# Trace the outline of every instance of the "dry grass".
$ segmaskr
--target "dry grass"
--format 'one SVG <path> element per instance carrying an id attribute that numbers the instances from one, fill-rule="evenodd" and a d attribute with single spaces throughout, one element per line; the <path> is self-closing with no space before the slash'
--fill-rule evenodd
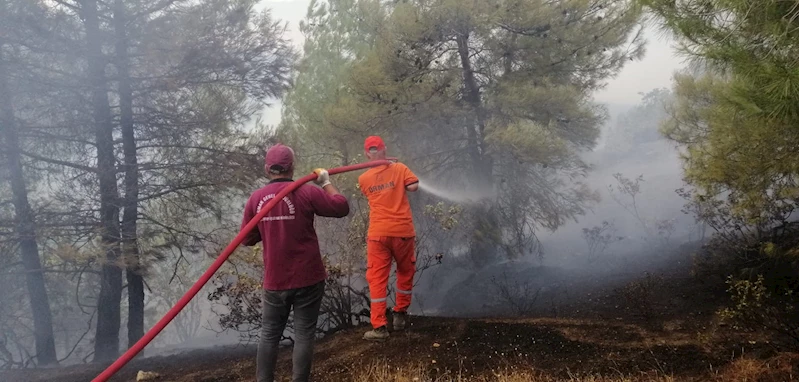
<path id="1" fill-rule="evenodd" d="M 535 370 L 513 369 L 499 371 L 487 376 L 464 376 L 456 371 L 448 371 L 444 372 L 421 365 L 391 366 L 385 362 L 375 363 L 352 376 L 351 382 L 542 382 L 678 382 L 676 378 L 658 373 L 635 375 L 592 375 L 580 376 L 574 375 L 567 378 L 557 378 Z M 799 381 L 799 377 L 794 371 L 799 362 L 799 354 L 785 353 L 767 360 L 761 360 L 749 358 L 739 358 L 717 371 L 708 371 L 707 375 L 678 380 L 692 381 L 739 382 L 784 382 Z"/>
<path id="2" fill-rule="evenodd" d="M 799 354 L 785 353 L 766 360 L 761 360 L 749 358 L 739 358 L 723 368 L 720 372 L 716 373 L 713 379 L 720 382 L 780 382 L 799 381 L 799 376 L 796 375 L 794 370 L 799 361 Z"/>
<path id="3" fill-rule="evenodd" d="M 361 372 L 354 375 L 351 382 L 675 382 L 675 379 L 669 376 L 655 375 L 625 376 L 615 376 L 611 377 L 590 375 L 586 376 L 572 376 L 568 378 L 557 378 L 532 370 L 514 370 L 498 371 L 489 376 L 467 377 L 456 371 L 439 373 L 444 375 L 433 377 L 431 371 L 423 366 L 407 366 L 401 367 L 391 366 L 386 363 L 375 363 Z"/>

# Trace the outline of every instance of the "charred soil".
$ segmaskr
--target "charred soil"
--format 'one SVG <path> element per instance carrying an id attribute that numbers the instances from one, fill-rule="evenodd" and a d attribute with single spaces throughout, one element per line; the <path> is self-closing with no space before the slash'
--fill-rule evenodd
<path id="1" fill-rule="evenodd" d="M 411 381 L 584 382 L 660 381 L 794 381 L 799 375 L 799 354 L 778 351 L 763 334 L 741 332 L 717 322 L 713 313 L 725 299 L 722 288 L 690 276 L 689 268 L 646 275 L 630 281 L 619 282 L 604 288 L 586 288 L 586 279 L 569 289 L 586 291 L 581 295 L 572 297 L 554 312 L 543 306 L 530 318 L 475 317 L 461 318 L 413 316 L 408 331 L 392 333 L 391 338 L 381 344 L 361 340 L 365 327 L 337 332 L 319 341 L 316 347 L 313 380 L 319 382 Z M 254 380 L 256 351 L 253 345 L 190 351 L 176 355 L 136 359 L 120 371 L 111 381 L 134 381 L 139 370 L 158 373 L 158 381 L 192 382 L 203 381 L 250 381 Z M 80 365 L 57 369 L 8 371 L 0 374 L 1 381 L 46 381 L 75 382 L 91 381 L 106 365 Z M 291 349 L 284 349 L 280 357 L 280 381 L 290 380 Z"/>
<path id="2" fill-rule="evenodd" d="M 380 364 L 401 367 L 412 366 L 426 375 L 421 377 L 430 380 L 448 380 L 457 376 L 464 378 L 486 378 L 504 370 L 533 370 L 555 379 L 576 380 L 576 375 L 635 376 L 660 375 L 682 381 L 735 380 L 724 377 L 734 368 L 757 366 L 771 371 L 766 374 L 758 373 L 760 379 L 740 379 L 753 381 L 790 380 L 799 373 L 799 358 L 792 354 L 775 352 L 766 344 L 741 335 L 726 337 L 725 341 L 708 344 L 698 340 L 695 332 L 676 330 L 650 330 L 637 324 L 608 320 L 553 318 L 523 319 L 457 319 L 433 317 L 414 317 L 409 331 L 393 334 L 389 340 L 381 343 L 369 343 L 360 339 L 365 328 L 339 332 L 319 342 L 316 349 L 314 381 L 361 381 L 364 370 Z M 122 370 L 112 381 L 134 381 L 138 370 L 160 373 L 159 381 L 252 381 L 255 373 L 255 348 L 241 347 L 198 350 L 172 356 L 137 359 Z M 69 382 L 88 381 L 101 371 L 103 365 L 82 365 L 59 369 L 16 371 L 1 374 L 3 381 L 52 381 Z M 290 372 L 290 352 L 284 351 L 280 359 L 281 374 L 285 381 Z"/>

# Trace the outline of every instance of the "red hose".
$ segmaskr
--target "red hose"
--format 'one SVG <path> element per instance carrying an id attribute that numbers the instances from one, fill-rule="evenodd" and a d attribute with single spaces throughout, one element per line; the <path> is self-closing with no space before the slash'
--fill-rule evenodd
<path id="1" fill-rule="evenodd" d="M 238 246 L 246 236 L 273 207 L 288 194 L 302 185 L 317 178 L 314 172 L 286 186 L 256 214 L 223 251 L 210 267 L 199 279 L 169 311 L 138 341 L 113 363 L 95 378 L 91 382 L 105 382 L 123 367 L 152 341 L 179 313 L 192 299 L 211 278 Z M 391 160 L 380 160 L 330 169 L 327 173 L 331 175 L 389 164 Z"/>

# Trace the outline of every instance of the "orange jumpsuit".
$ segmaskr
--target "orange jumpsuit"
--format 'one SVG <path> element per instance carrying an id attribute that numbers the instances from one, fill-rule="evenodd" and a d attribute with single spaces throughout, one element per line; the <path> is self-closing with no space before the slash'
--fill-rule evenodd
<path id="1" fill-rule="evenodd" d="M 392 258 L 397 264 L 396 306 L 394 312 L 406 312 L 411 303 L 414 276 L 416 271 L 415 234 L 411 210 L 405 187 L 418 182 L 418 178 L 403 163 L 393 163 L 389 165 L 372 168 L 359 177 L 359 185 L 363 194 L 367 197 L 370 210 L 370 222 L 367 235 L 367 265 L 366 278 L 369 285 L 371 301 L 371 324 L 375 329 L 387 324 L 386 312 L 387 289 L 391 268 Z"/>

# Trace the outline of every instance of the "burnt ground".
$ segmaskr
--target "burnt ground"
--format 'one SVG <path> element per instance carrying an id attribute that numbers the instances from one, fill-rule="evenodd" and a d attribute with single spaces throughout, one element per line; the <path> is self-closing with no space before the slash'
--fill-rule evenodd
<path id="1" fill-rule="evenodd" d="M 573 380 L 575 375 L 636 376 L 654 374 L 669 376 L 678 381 L 736 380 L 745 381 L 789 381 L 799 374 L 799 355 L 776 352 L 760 334 L 735 332 L 730 328 L 712 326 L 711 319 L 712 306 L 695 307 L 714 299 L 687 278 L 671 275 L 658 281 L 657 287 L 642 293 L 652 307 L 650 317 L 635 313 L 642 311 L 635 304 L 638 300 L 625 298 L 618 287 L 597 292 L 562 310 L 561 316 L 544 318 L 475 318 L 413 317 L 410 329 L 383 343 L 369 343 L 360 339 L 365 328 L 357 328 L 336 333 L 318 342 L 314 368 L 314 381 L 353 381 L 362 370 L 376 364 L 421 366 L 430 378 L 456 374 L 466 376 L 491 376 L 494 371 L 524 368 L 536 370 L 554 378 Z M 252 381 L 255 373 L 255 348 L 240 346 L 192 351 L 177 355 L 138 359 L 125 367 L 112 381 L 134 381 L 139 370 L 161 373 L 159 381 L 191 382 L 210 381 Z M 2 381 L 53 381 L 68 382 L 89 381 L 103 369 L 96 365 L 80 365 L 50 370 L 11 371 L 0 375 Z M 779 374 L 765 379 L 718 379 L 718 370 L 739 365 L 726 366 L 741 358 L 779 361 Z M 280 361 L 281 374 L 285 379 L 290 371 L 290 352 L 283 351 Z"/>
<path id="2" fill-rule="evenodd" d="M 639 375 L 652 372 L 672 376 L 676 380 L 697 381 L 708 380 L 713 369 L 729 363 L 737 354 L 759 354 L 763 357 L 775 356 L 769 348 L 742 338 L 732 342 L 709 347 L 701 345 L 691 333 L 678 331 L 651 331 L 634 324 L 604 320 L 598 321 L 583 319 L 490 319 L 470 320 L 428 317 L 414 317 L 410 330 L 382 343 L 368 343 L 360 339 L 363 328 L 340 332 L 321 341 L 317 346 L 314 371 L 315 381 L 349 381 L 360 370 L 375 362 L 386 362 L 392 365 L 423 365 L 429 376 L 434 377 L 455 372 L 468 376 L 490 376 L 492 371 L 510 368 L 532 368 L 560 378 L 590 374 L 617 375 Z M 161 374 L 159 381 L 252 381 L 255 370 L 255 350 L 252 346 L 193 351 L 174 356 L 139 359 L 125 367 L 112 381 L 133 381 L 138 370 L 152 371 Z M 51 370 L 8 372 L 2 376 L 4 381 L 50 381 L 69 382 L 90 381 L 102 368 L 84 365 Z M 289 352 L 283 352 L 280 363 L 282 375 L 287 375 L 290 368 Z M 790 356 L 787 373 L 799 374 L 799 357 Z"/>
<path id="3" fill-rule="evenodd" d="M 363 327 L 336 333 L 317 342 L 313 381 L 376 381 L 384 378 L 362 377 L 365 370 L 381 365 L 419 368 L 431 381 L 441 377 L 492 377 L 497 370 L 534 370 L 551 378 L 580 382 L 575 376 L 600 375 L 610 378 L 602 381 L 656 381 L 645 376 L 666 376 L 668 381 L 791 381 L 799 379 L 799 354 L 776 351 L 764 334 L 739 332 L 714 322 L 713 314 L 722 298 L 723 288 L 692 277 L 687 269 L 673 271 L 602 289 L 587 288 L 585 293 L 546 315 L 547 308 L 535 313 L 536 318 L 476 318 L 412 317 L 410 330 L 395 334 L 385 343 L 369 343 L 362 340 Z M 123 369 L 111 381 L 134 381 L 138 370 L 160 373 L 159 381 L 191 382 L 212 381 L 253 381 L 255 372 L 255 347 L 238 346 L 192 351 L 176 355 L 137 359 Z M 102 365 L 79 365 L 49 370 L 20 370 L 0 373 L 0 381 L 51 381 L 68 382 L 89 381 L 103 369 Z M 290 352 L 285 348 L 280 357 L 281 382 L 290 374 Z M 600 381 L 588 378 L 583 381 Z"/>

